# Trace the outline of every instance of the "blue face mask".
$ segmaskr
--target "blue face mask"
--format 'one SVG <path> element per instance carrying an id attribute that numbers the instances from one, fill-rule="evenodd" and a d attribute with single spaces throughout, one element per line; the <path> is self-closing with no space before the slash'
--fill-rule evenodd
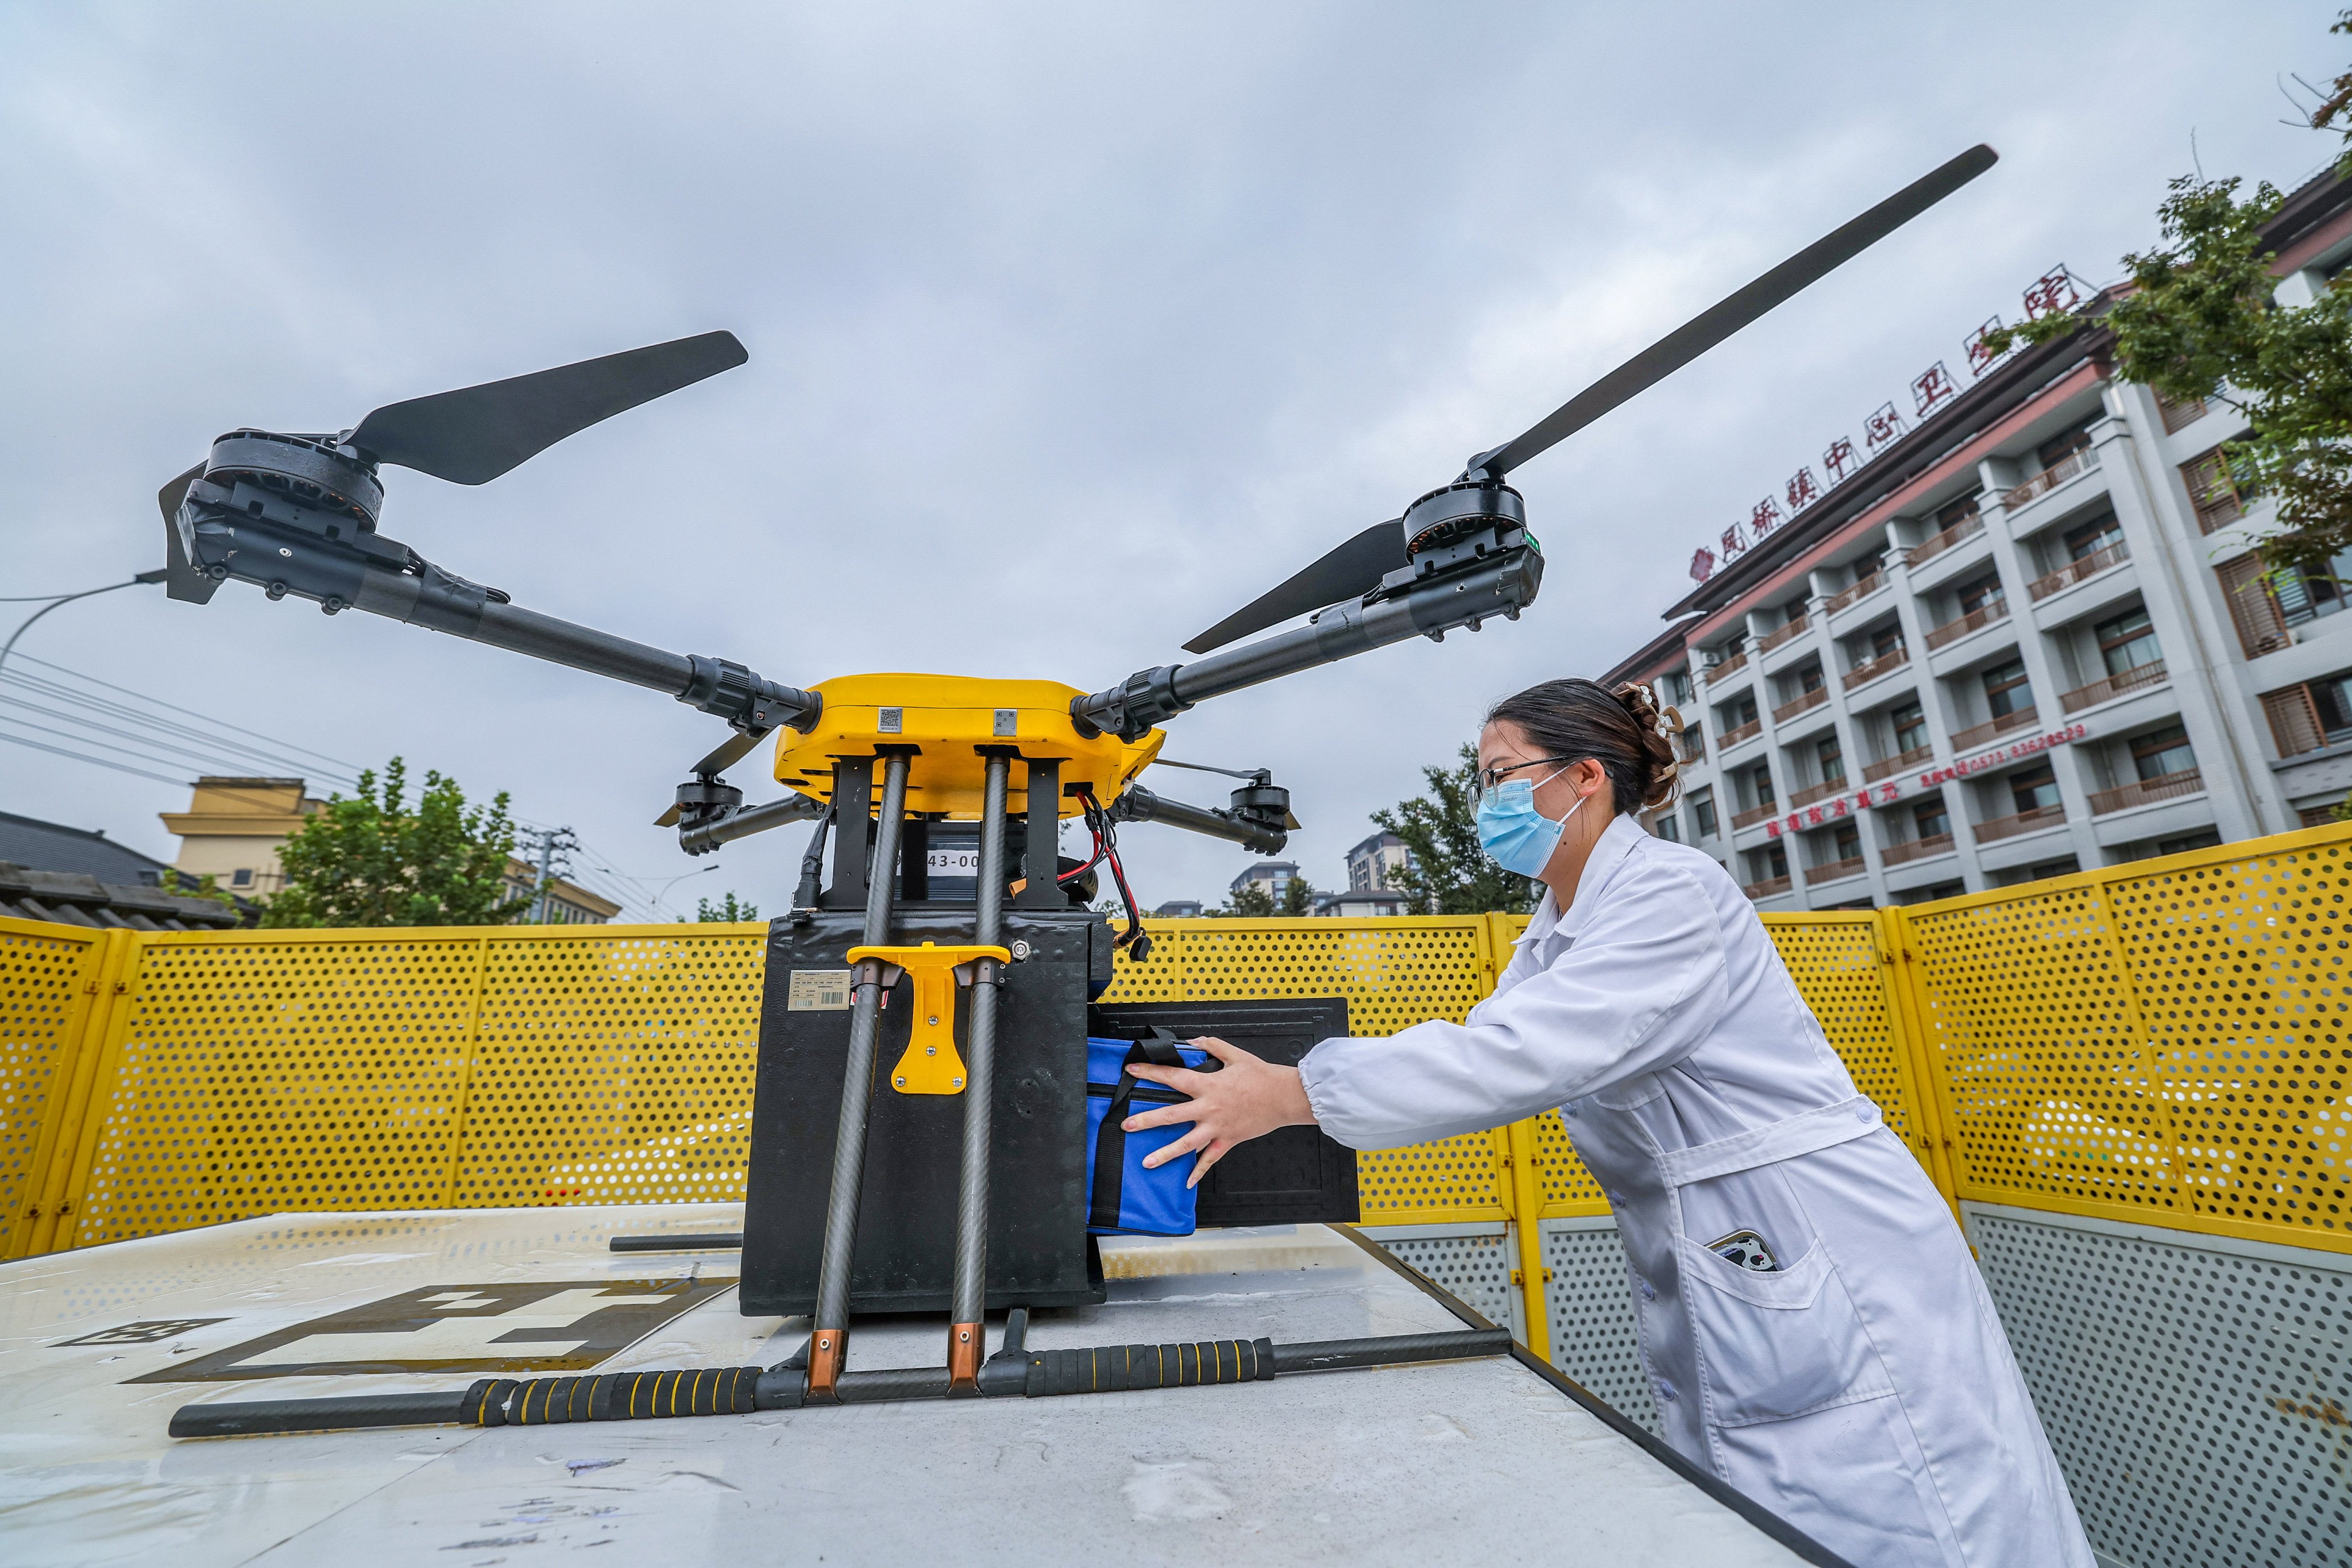
<path id="1" fill-rule="evenodd" d="M 1532 803 L 1537 782 L 1515 778 L 1486 793 L 1476 811 L 1476 825 L 1481 845 L 1487 856 L 1504 869 L 1530 879 L 1540 875 L 1555 853 L 1566 825 L 1589 797 L 1581 797 L 1564 817 L 1555 821 L 1541 815 Z"/>

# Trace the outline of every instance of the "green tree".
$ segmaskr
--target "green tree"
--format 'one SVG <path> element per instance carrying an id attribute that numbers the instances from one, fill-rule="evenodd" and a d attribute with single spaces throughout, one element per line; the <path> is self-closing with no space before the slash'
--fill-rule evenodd
<path id="1" fill-rule="evenodd" d="M 698 900 L 696 920 L 699 922 L 746 922 L 759 920 L 758 907 L 747 901 L 740 901 L 730 889 L 721 902 L 716 903 L 707 898 Z"/>
<path id="2" fill-rule="evenodd" d="M 1259 883 L 1249 882 L 1230 893 L 1224 908 L 1203 911 L 1212 916 L 1234 918 L 1271 918 L 1278 912 L 1271 892 Z"/>
<path id="3" fill-rule="evenodd" d="M 1286 917 L 1304 917 L 1309 914 L 1311 902 L 1315 890 L 1307 880 L 1302 878 L 1292 878 L 1285 884 L 1280 912 Z"/>
<path id="4" fill-rule="evenodd" d="M 288 884 L 268 902 L 259 923 L 274 928 L 503 924 L 531 907 L 532 896 L 510 896 L 505 882 L 515 837 L 503 792 L 488 806 L 467 806 L 458 783 L 429 770 L 412 810 L 408 805 L 404 761 L 394 756 L 379 777 L 372 769 L 362 773 L 354 797 L 333 796 L 279 851 Z"/>
<path id="5" fill-rule="evenodd" d="M 2273 257 L 2259 232 L 2284 205 L 2281 193 L 2265 182 L 2242 199 L 2240 180 L 2181 176 L 2157 211 L 2163 245 L 2123 258 L 2129 280 L 2098 321 L 2114 333 L 2116 371 L 2175 400 L 2206 399 L 2240 410 L 2251 426 L 2244 437 L 2223 444 L 2221 456 L 2242 495 L 2268 494 L 2277 500 L 2273 526 L 2257 546 L 2266 564 L 2331 576 L 2330 564 L 2352 542 L 2352 272 L 2338 277 L 2307 305 L 2284 307 L 2274 299 Z M 2053 316 L 1988 334 L 1992 350 L 2065 336 L 2086 324 L 2079 316 Z M 2352 72 L 2311 117 L 2315 129 L 2336 129 L 2352 144 Z M 2352 35 L 2352 12 L 2346 12 L 2330 31 Z"/>
<path id="6" fill-rule="evenodd" d="M 1477 769 L 1476 749 L 1465 743 L 1454 767 L 1424 766 L 1427 794 L 1371 814 L 1372 823 L 1402 839 L 1411 852 L 1411 861 L 1394 874 L 1411 913 L 1524 912 L 1531 907 L 1529 880 L 1502 869 L 1486 857 L 1478 840 L 1472 791 Z"/>

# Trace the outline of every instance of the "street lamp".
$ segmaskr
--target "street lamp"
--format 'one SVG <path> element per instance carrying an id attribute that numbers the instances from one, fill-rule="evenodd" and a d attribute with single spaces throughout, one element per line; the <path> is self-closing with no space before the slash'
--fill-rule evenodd
<path id="1" fill-rule="evenodd" d="M 24 596 L 1 602 L 30 602 L 46 597 L 49 601 L 20 624 L 5 645 L 0 645 L 0 668 L 5 668 L 5 659 L 23 633 L 43 616 L 66 603 L 130 586 L 164 582 L 168 575 L 167 569 L 158 568 L 138 574 L 131 579 L 93 589 L 56 596 Z"/>

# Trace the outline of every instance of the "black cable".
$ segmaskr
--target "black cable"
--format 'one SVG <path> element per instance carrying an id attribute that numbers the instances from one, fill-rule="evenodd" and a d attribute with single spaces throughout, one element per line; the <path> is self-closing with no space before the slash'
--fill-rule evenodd
<path id="1" fill-rule="evenodd" d="M 1108 813 L 1096 798 L 1090 789 L 1082 787 L 1079 795 L 1086 818 L 1095 832 L 1101 848 L 1098 858 L 1108 860 L 1129 921 L 1128 929 L 1115 937 L 1115 946 L 1126 949 L 1130 958 L 1139 963 L 1147 960 L 1151 950 L 1151 940 L 1144 930 L 1141 918 L 1118 852 L 1115 825 Z"/>

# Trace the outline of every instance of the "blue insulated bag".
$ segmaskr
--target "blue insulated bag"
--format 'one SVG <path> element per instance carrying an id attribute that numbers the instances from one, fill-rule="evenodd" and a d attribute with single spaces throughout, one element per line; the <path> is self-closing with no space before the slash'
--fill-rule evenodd
<path id="1" fill-rule="evenodd" d="M 1139 1041 L 1088 1037 L 1087 1148 L 1090 1234 L 1191 1235 L 1195 1229 L 1196 1190 L 1185 1185 L 1197 1157 L 1186 1155 L 1147 1171 L 1143 1158 L 1190 1132 L 1190 1124 L 1158 1127 L 1129 1134 L 1121 1128 L 1127 1117 L 1149 1106 L 1184 1102 L 1189 1097 L 1158 1084 L 1139 1079 L 1125 1069 L 1138 1064 L 1213 1070 L 1219 1065 L 1204 1051 L 1180 1047 L 1165 1031 L 1154 1029 L 1153 1037 Z"/>

